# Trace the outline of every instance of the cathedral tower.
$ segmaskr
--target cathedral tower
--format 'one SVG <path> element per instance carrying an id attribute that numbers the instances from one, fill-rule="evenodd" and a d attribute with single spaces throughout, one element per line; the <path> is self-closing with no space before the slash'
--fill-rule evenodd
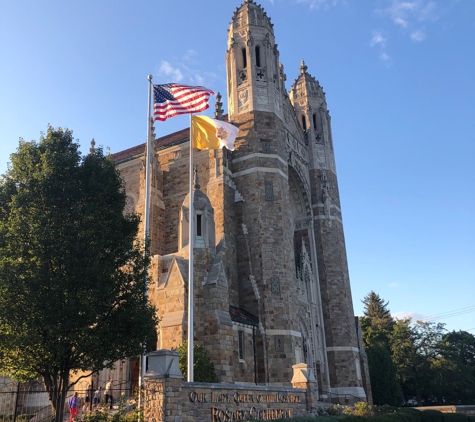
<path id="1" fill-rule="evenodd" d="M 228 82 L 228 104 L 229 118 L 232 122 L 237 116 L 254 111 L 272 112 L 282 118 L 282 92 L 284 88 L 279 76 L 279 55 L 275 41 L 273 26 L 265 11 L 251 0 L 246 0 L 244 4 L 234 12 L 228 35 L 228 49 L 226 58 Z"/>
<path id="2" fill-rule="evenodd" d="M 232 158 L 232 177 L 237 189 L 244 199 L 236 214 L 239 220 L 236 249 L 249 252 L 238 256 L 238 270 L 240 286 L 239 306 L 259 317 L 261 326 L 257 349 L 258 357 L 258 382 L 279 384 L 291 379 L 292 366 L 296 363 L 295 350 L 302 347 L 298 318 L 295 312 L 295 305 L 288 297 L 297 298 L 293 246 L 293 230 L 289 222 L 293 219 L 289 197 L 289 182 L 285 136 L 282 118 L 282 84 L 278 71 L 278 51 L 275 42 L 272 24 L 262 7 L 249 0 L 234 12 L 228 35 L 228 47 L 227 56 L 229 120 L 238 125 L 240 132 Z"/>
<path id="3" fill-rule="evenodd" d="M 330 398 L 333 402 L 371 400 L 364 351 L 356 330 L 350 286 L 330 119 L 324 92 L 318 81 L 307 72 L 307 67 L 302 60 L 299 75 L 288 94 L 285 88 L 285 76 L 279 56 L 272 23 L 263 8 L 252 0 L 246 0 L 235 11 L 229 26 L 226 59 L 228 102 L 228 120 L 239 128 L 234 150 L 194 151 L 195 169 L 189 169 L 189 131 L 185 130 L 155 140 L 152 185 L 151 251 L 153 255 L 149 295 L 158 308 L 160 320 L 158 348 L 176 348 L 186 337 L 189 244 L 188 233 L 189 223 L 195 227 L 194 270 L 195 314 L 195 337 L 209 353 L 221 382 L 252 383 L 263 385 L 289 385 L 292 378 L 292 365 L 306 363 L 311 380 L 314 373 L 321 399 Z M 113 155 L 125 180 L 130 211 L 143 212 L 143 159 L 145 144 Z M 194 220 L 189 214 L 189 171 L 195 170 Z M 215 117 L 222 118 L 222 104 L 218 96 Z"/>
<path id="4" fill-rule="evenodd" d="M 332 393 L 349 394 L 358 397 L 365 398 L 359 351 L 354 322 L 354 315 L 346 253 L 341 210 L 336 171 L 330 117 L 323 90 L 318 81 L 307 72 L 307 67 L 302 59 L 300 74 L 291 88 L 289 95 L 305 137 L 309 153 L 309 172 L 312 189 L 312 206 L 314 213 L 314 231 L 317 251 L 319 276 L 323 314 L 325 322 L 325 335 L 331 387 Z"/>

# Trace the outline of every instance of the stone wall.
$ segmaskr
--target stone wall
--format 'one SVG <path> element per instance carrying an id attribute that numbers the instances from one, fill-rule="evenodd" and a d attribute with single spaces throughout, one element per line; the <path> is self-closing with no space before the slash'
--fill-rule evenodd
<path id="1" fill-rule="evenodd" d="M 144 414 L 145 422 L 194 422 L 207 421 L 218 422 L 255 419 L 262 420 L 268 420 L 306 415 L 315 413 L 317 400 L 316 385 L 312 370 L 307 370 L 307 364 L 293 365 L 293 372 L 292 387 L 270 387 L 250 385 L 194 383 L 183 382 L 181 373 L 178 368 L 178 353 L 166 350 L 149 353 L 149 369 L 145 377 Z"/>

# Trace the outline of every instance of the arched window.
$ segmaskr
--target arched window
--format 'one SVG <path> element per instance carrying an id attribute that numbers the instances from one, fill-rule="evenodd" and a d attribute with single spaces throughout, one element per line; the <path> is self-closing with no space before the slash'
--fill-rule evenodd
<path id="1" fill-rule="evenodd" d="M 256 66 L 259 67 L 261 66 L 260 57 L 260 47 L 258 46 L 255 47 L 256 62 Z"/>
<path id="2" fill-rule="evenodd" d="M 247 62 L 246 49 L 244 48 L 242 48 L 242 54 L 243 64 L 243 68 L 246 68 L 247 66 Z"/>
<path id="3" fill-rule="evenodd" d="M 316 132 L 317 129 L 317 120 L 316 113 L 314 113 L 313 116 L 313 127 Z"/>
<path id="4" fill-rule="evenodd" d="M 306 122 L 305 115 L 302 115 L 302 127 L 305 132 L 307 128 L 306 126 Z"/>

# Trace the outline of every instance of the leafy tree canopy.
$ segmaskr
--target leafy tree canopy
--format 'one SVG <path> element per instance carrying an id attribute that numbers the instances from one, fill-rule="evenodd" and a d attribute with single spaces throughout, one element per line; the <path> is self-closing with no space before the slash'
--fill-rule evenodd
<path id="1" fill-rule="evenodd" d="M 372 291 L 362 300 L 365 306 L 364 314 L 360 319 L 365 347 L 367 352 L 374 403 L 379 404 L 397 403 L 400 399 L 399 392 L 401 388 L 406 399 L 416 397 L 419 404 L 428 403 L 474 404 L 475 390 L 475 336 L 465 331 L 446 333 L 444 324 L 431 322 L 415 321 L 410 318 L 404 319 L 395 319 L 391 317 L 388 307 L 389 302 L 385 302 L 379 295 Z"/>
<path id="2" fill-rule="evenodd" d="M 432 396 L 434 391 L 435 373 L 441 365 L 445 365 L 440 358 L 440 342 L 444 334 L 444 324 L 439 323 L 416 321 L 415 323 L 414 324 L 410 318 L 396 321 L 391 338 L 391 344 L 393 360 L 398 369 L 398 376 L 401 382 L 406 396 L 416 395 L 418 403 L 422 403 L 422 396 L 428 397 Z"/>
<path id="3" fill-rule="evenodd" d="M 122 180 L 112 160 L 104 156 L 101 148 L 83 158 L 70 130 L 54 129 L 50 126 L 45 137 L 38 142 L 20 142 L 17 151 L 12 154 L 8 171 L 0 178 L 0 372 L 22 381 L 42 377 L 54 407 L 58 409 L 56 416 L 60 421 L 65 394 L 70 385 L 69 376 L 71 372 L 80 371 L 96 372 L 106 367 L 111 367 L 115 361 L 140 354 L 142 340 L 155 331 L 156 321 L 155 311 L 145 296 L 145 269 L 148 260 L 141 245 L 136 242 L 139 220 L 137 215 L 124 216 L 125 194 Z"/>

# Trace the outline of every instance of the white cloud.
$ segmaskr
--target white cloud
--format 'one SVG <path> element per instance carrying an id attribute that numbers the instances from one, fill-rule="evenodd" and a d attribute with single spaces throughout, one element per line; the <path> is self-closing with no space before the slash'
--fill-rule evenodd
<path id="1" fill-rule="evenodd" d="M 381 31 L 374 31 L 373 34 L 370 44 L 371 47 L 375 46 L 379 46 L 381 48 L 381 52 L 379 56 L 381 62 L 385 64 L 385 66 L 389 67 L 392 63 L 392 59 L 391 58 L 386 52 L 386 47 L 387 37 L 386 39 Z"/>
<path id="2" fill-rule="evenodd" d="M 383 49 L 385 47 L 387 39 L 385 38 L 384 37 L 381 32 L 377 31 L 378 32 L 374 32 L 373 35 L 370 45 L 372 46 L 380 44 Z"/>
<path id="3" fill-rule="evenodd" d="M 394 288 L 400 287 L 399 286 L 399 284 L 397 283 L 391 283 L 390 282 L 389 287 Z"/>
<path id="4" fill-rule="evenodd" d="M 200 52 L 191 48 L 185 52 L 181 58 L 167 61 L 162 59 L 161 63 L 157 72 L 159 76 L 166 78 L 168 82 L 180 82 L 192 85 L 200 85 L 210 87 L 219 79 L 216 73 L 202 70 L 200 59 Z"/>
<path id="5" fill-rule="evenodd" d="M 383 9 L 374 10 L 377 15 L 389 17 L 393 22 L 395 24 L 403 28 L 407 28 L 412 26 L 417 22 L 424 22 L 428 21 L 433 22 L 439 18 L 438 13 L 438 9 L 436 1 L 430 0 L 414 0 L 410 1 L 398 0 L 390 0 L 390 5 Z"/>
<path id="6" fill-rule="evenodd" d="M 190 67 L 184 64 L 183 60 L 176 64 L 172 64 L 168 61 L 161 61 L 157 74 L 170 82 L 181 82 L 192 85 L 200 85 L 210 87 L 215 83 L 218 78 L 217 74 L 210 72 L 204 72 L 196 67 Z M 191 50 L 186 53 L 189 58 L 198 53 Z"/>
<path id="7" fill-rule="evenodd" d="M 394 19 L 394 23 L 401 26 L 405 28 L 407 28 L 408 24 L 407 20 L 405 20 L 399 17 L 398 17 Z"/>
<path id="8" fill-rule="evenodd" d="M 183 75 L 179 68 L 174 68 L 170 63 L 166 61 L 162 61 L 159 70 L 159 74 L 161 74 L 171 78 L 173 81 L 171 82 L 179 82 L 179 81 L 183 80 Z"/>
<path id="9" fill-rule="evenodd" d="M 426 4 L 425 4 L 420 10 L 417 16 L 417 19 L 422 22 L 423 21 L 434 21 L 438 19 L 437 8 L 437 6 L 435 2 L 430 2 Z"/>
<path id="10" fill-rule="evenodd" d="M 420 320 L 423 320 L 428 317 L 425 315 L 410 311 L 401 311 L 390 314 L 394 317 L 394 318 L 399 319 L 411 318 L 413 322 Z"/>
<path id="11" fill-rule="evenodd" d="M 392 59 L 387 53 L 383 51 L 380 55 L 380 60 L 386 67 L 390 67 L 392 64 Z M 395 286 L 390 286 L 393 287 Z"/>
<path id="12" fill-rule="evenodd" d="M 345 5 L 347 4 L 347 0 L 296 0 L 297 3 L 304 4 L 308 4 L 310 9 L 322 9 L 320 8 L 328 9 L 332 6 L 336 6 L 340 4 Z M 272 4 L 273 4 L 273 0 L 270 0 Z"/>
<path id="13" fill-rule="evenodd" d="M 196 60 L 193 58 L 195 57 L 199 54 L 198 53 L 196 50 L 192 49 L 191 49 L 187 51 L 183 57 L 183 60 L 186 61 L 196 63 Z"/>
<path id="14" fill-rule="evenodd" d="M 418 30 L 411 33 L 411 38 L 413 41 L 420 42 L 425 40 L 426 38 L 426 37 L 425 33 L 421 30 Z"/>
<path id="15" fill-rule="evenodd" d="M 197 74 L 192 81 L 194 83 L 197 85 L 205 85 L 205 78 L 202 76 Z"/>
<path id="16" fill-rule="evenodd" d="M 310 8 L 310 9 L 317 8 L 317 9 L 323 6 L 324 6 L 328 7 L 328 3 L 327 0 L 297 0 L 297 3 L 308 4 Z"/>

